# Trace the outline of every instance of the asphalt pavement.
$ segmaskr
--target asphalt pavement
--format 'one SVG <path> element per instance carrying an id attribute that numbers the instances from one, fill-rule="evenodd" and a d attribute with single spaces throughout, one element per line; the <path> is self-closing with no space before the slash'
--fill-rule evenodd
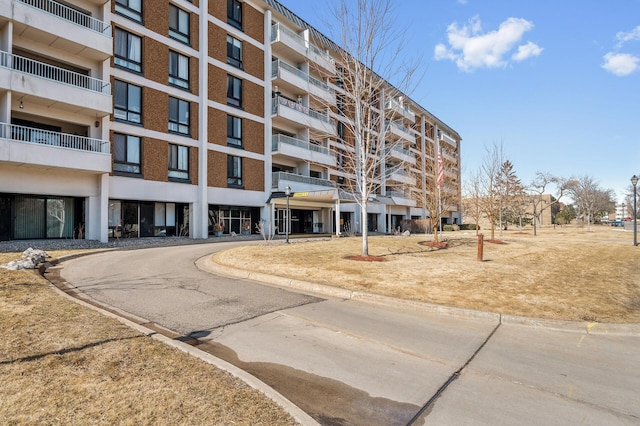
<path id="1" fill-rule="evenodd" d="M 319 286 L 291 285 L 267 285 L 244 278 L 224 276 L 201 261 L 214 252 L 248 242 L 187 245 L 101 253 L 62 262 L 59 272 L 62 279 L 86 297 L 121 314 L 175 333 L 175 337 L 226 361 L 255 376 L 298 406 L 322 425 L 367 425 L 446 424 L 467 425 L 532 424 L 640 425 L 640 329 L 590 324 L 565 324 L 503 318 L 495 315 L 434 308 L 427 305 L 396 303 L 392 300 L 322 290 Z"/>

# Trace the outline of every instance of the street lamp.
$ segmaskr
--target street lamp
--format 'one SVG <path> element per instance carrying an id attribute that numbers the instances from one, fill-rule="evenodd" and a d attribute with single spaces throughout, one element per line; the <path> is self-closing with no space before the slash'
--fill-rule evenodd
<path id="1" fill-rule="evenodd" d="M 286 244 L 289 244 L 289 234 L 290 214 L 289 199 L 291 195 L 291 190 L 290 186 L 285 187 L 286 203 L 286 211 L 285 222 L 285 226 Z"/>
<path id="2" fill-rule="evenodd" d="M 634 224 L 633 228 L 634 240 L 634 247 L 637 246 L 637 204 L 636 200 L 637 196 L 637 184 L 639 179 L 637 175 L 633 175 L 631 179 L 631 183 L 632 183 L 634 189 L 633 210 L 633 216 Z"/>

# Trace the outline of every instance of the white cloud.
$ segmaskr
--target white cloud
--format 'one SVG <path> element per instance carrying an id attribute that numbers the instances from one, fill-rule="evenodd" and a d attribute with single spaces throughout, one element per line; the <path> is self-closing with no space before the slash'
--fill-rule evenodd
<path id="1" fill-rule="evenodd" d="M 626 76 L 638 70 L 640 63 L 640 57 L 635 56 L 630 54 L 609 52 L 604 57 L 605 62 L 601 67 L 609 72 L 617 76 Z"/>
<path id="2" fill-rule="evenodd" d="M 525 32 L 533 29 L 533 24 L 525 19 L 517 18 L 509 18 L 500 24 L 498 30 L 483 33 L 480 19 L 476 16 L 463 26 L 458 28 L 457 23 L 452 23 L 447 29 L 449 47 L 443 44 L 439 44 L 435 47 L 434 56 L 436 60 L 448 59 L 456 63 L 458 68 L 467 71 L 483 67 L 490 68 L 503 67 L 508 64 L 508 54 L 521 40 Z M 542 48 L 530 42 L 519 47 L 518 52 L 514 54 L 512 59 L 520 61 L 532 56 L 537 56 L 542 52 Z"/>
<path id="3" fill-rule="evenodd" d="M 618 41 L 617 48 L 621 48 L 624 43 L 631 41 L 640 40 L 640 26 L 637 26 L 636 28 L 628 32 L 619 32 L 616 34 L 616 38 Z"/>
<path id="4" fill-rule="evenodd" d="M 536 44 L 532 42 L 528 42 L 527 44 L 519 46 L 517 51 L 512 57 L 513 60 L 518 61 L 522 61 L 529 58 L 534 56 L 538 56 L 542 53 L 543 49 Z"/>

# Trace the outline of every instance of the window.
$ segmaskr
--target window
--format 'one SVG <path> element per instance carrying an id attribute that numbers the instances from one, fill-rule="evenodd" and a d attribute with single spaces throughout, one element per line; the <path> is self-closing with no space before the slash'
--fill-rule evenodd
<path id="1" fill-rule="evenodd" d="M 116 0 L 115 9 L 116 13 L 120 14 L 138 22 L 142 22 L 142 0 Z"/>
<path id="2" fill-rule="evenodd" d="M 141 141 L 140 137 L 129 135 L 114 133 L 114 150 L 113 154 L 114 158 L 114 171 L 139 174 L 141 173 L 141 163 L 140 159 L 141 145 Z"/>
<path id="3" fill-rule="evenodd" d="M 238 107 L 242 107 L 242 80 L 228 74 L 227 79 L 227 104 Z"/>
<path id="4" fill-rule="evenodd" d="M 189 22 L 190 18 L 189 13 L 173 5 L 169 5 L 169 36 L 186 44 L 190 44 L 190 24 Z"/>
<path id="5" fill-rule="evenodd" d="M 178 179 L 185 180 L 189 180 L 189 147 L 184 146 L 169 144 L 169 164 L 168 177 Z"/>
<path id="6" fill-rule="evenodd" d="M 227 144 L 233 146 L 242 147 L 242 120 L 236 116 L 227 115 Z"/>
<path id="7" fill-rule="evenodd" d="M 168 127 L 169 131 L 185 134 L 189 134 L 190 130 L 189 121 L 189 116 L 190 106 L 189 102 L 175 98 L 169 96 L 169 123 Z"/>
<path id="8" fill-rule="evenodd" d="M 114 81 L 114 115 L 115 119 L 129 122 L 139 124 L 141 123 L 141 87 L 117 80 Z"/>
<path id="9" fill-rule="evenodd" d="M 337 130 L 338 140 L 342 143 L 344 143 L 345 131 L 345 127 L 343 122 L 339 121 L 337 121 Z"/>
<path id="10" fill-rule="evenodd" d="M 241 30 L 242 30 L 242 5 L 240 1 L 236 0 L 227 0 L 227 23 Z"/>
<path id="11" fill-rule="evenodd" d="M 115 65 L 137 72 L 141 72 L 141 38 L 122 29 L 116 28 L 115 31 L 115 56 L 114 61 Z"/>
<path id="12" fill-rule="evenodd" d="M 189 58 L 174 51 L 169 51 L 169 83 L 182 88 L 189 89 Z"/>
<path id="13" fill-rule="evenodd" d="M 239 68 L 242 69 L 242 42 L 228 35 L 227 36 L 227 63 Z"/>
<path id="14" fill-rule="evenodd" d="M 242 158 L 235 156 L 227 156 L 227 185 L 235 187 L 242 187 Z"/>

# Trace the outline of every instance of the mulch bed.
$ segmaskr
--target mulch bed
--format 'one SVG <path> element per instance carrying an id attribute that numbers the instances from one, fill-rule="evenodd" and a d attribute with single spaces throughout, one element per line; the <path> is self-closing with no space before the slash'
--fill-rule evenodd
<path id="1" fill-rule="evenodd" d="M 367 256 L 358 255 L 355 255 L 351 256 L 346 256 L 343 258 L 350 260 L 360 261 L 367 262 L 385 262 L 388 260 L 387 259 L 381 256 L 375 256 L 371 255 Z"/>
<path id="2" fill-rule="evenodd" d="M 445 249 L 449 247 L 448 243 L 446 242 L 440 242 L 426 241 L 422 241 L 418 243 L 418 244 L 429 247 L 439 249 Z"/>

